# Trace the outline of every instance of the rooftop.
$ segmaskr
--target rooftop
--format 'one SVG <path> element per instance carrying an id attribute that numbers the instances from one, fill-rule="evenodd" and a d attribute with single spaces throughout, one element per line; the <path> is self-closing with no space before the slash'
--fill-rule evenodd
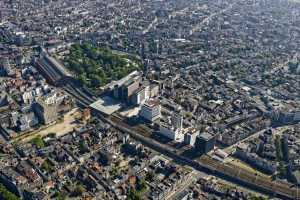
<path id="1" fill-rule="evenodd" d="M 152 108 L 160 104 L 159 100 L 153 99 L 151 99 L 147 101 L 144 105 L 148 107 Z"/>
<path id="2" fill-rule="evenodd" d="M 111 89 L 111 90 L 113 89 L 115 85 L 123 85 L 127 82 L 129 81 L 134 77 L 139 75 L 139 72 L 137 71 L 133 71 L 133 72 L 121 79 L 117 81 L 113 81 L 110 83 L 104 86 L 104 89 Z"/>
<path id="3" fill-rule="evenodd" d="M 110 115 L 115 112 L 121 109 L 121 103 L 118 101 L 114 99 L 109 97 L 110 96 L 105 96 L 103 97 L 91 104 L 90 103 L 90 107 L 105 114 Z"/>
<path id="4" fill-rule="evenodd" d="M 199 137 L 205 140 L 209 140 L 213 138 L 214 136 L 209 133 L 205 132 L 203 133 L 202 133 L 197 137 Z"/>

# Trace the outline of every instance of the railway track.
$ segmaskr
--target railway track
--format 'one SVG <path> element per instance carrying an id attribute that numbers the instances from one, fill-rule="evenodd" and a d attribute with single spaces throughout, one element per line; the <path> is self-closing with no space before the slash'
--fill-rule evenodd
<path id="1" fill-rule="evenodd" d="M 56 71 L 51 68 L 53 67 L 51 67 L 41 60 L 36 61 L 35 63 L 37 67 L 45 77 L 49 83 L 54 84 L 57 82 L 58 82 L 61 77 L 60 75 L 55 72 Z"/>
<path id="2" fill-rule="evenodd" d="M 72 84 L 65 84 L 67 85 L 63 86 L 63 89 L 75 98 L 78 103 L 86 107 L 87 107 L 96 100 L 95 99 L 95 98 L 90 97 L 75 86 Z"/>
<path id="3" fill-rule="evenodd" d="M 109 118 L 115 126 L 119 127 L 123 127 L 122 130 L 132 135 L 143 143 L 159 152 L 168 156 L 174 159 L 190 166 L 197 170 L 207 170 L 214 174 L 218 174 L 224 177 L 224 176 L 260 191 L 266 193 L 286 199 L 300 200 L 300 195 L 298 195 L 298 188 L 292 188 L 285 184 L 280 183 L 272 180 L 247 171 L 242 169 L 236 169 L 235 167 L 222 163 L 211 158 L 207 156 L 202 156 L 199 161 L 194 160 L 178 155 L 175 148 L 162 144 L 158 144 L 149 138 L 145 138 L 146 130 L 141 128 L 134 129 L 127 124 L 123 122 L 122 117 L 114 115 Z M 131 132 L 136 132 L 135 134 Z"/>
<path id="4" fill-rule="evenodd" d="M 64 86 L 63 89 L 69 94 L 75 98 L 77 102 L 78 103 L 83 106 L 86 107 L 88 107 L 90 105 L 89 101 L 86 100 L 79 95 L 77 94 L 76 93 L 73 89 L 68 86 Z"/>
<path id="5" fill-rule="evenodd" d="M 267 179 L 264 177 L 249 172 L 241 169 L 237 169 L 231 166 L 221 163 L 210 158 L 206 156 L 205 156 L 200 159 L 201 163 L 210 167 L 217 171 L 223 172 L 224 174 L 225 175 L 234 177 L 234 178 L 239 180 L 244 181 L 250 184 L 255 185 L 261 188 L 267 192 L 271 194 L 276 195 L 276 194 L 282 197 L 290 199 L 300 199 L 300 197 L 298 194 L 298 188 L 292 188 L 287 184 L 283 184 L 276 181 L 272 181 L 271 179 Z"/>
<path id="6" fill-rule="evenodd" d="M 213 174 L 219 175 L 222 177 L 226 177 L 239 183 L 250 187 L 262 192 L 270 194 L 285 199 L 300 200 L 300 195 L 298 195 L 298 188 L 292 188 L 287 185 L 268 179 L 242 169 L 238 169 L 232 166 L 222 163 L 211 158 L 206 156 L 202 156 L 200 160 L 193 160 L 183 156 L 179 155 L 174 148 L 164 144 L 162 144 L 148 137 L 149 133 L 148 131 L 141 127 L 136 127 L 134 128 L 124 122 L 124 118 L 117 114 L 112 115 L 108 117 L 98 114 L 98 117 L 102 120 L 110 124 L 121 131 L 130 134 L 131 136 L 145 145 L 185 165 L 188 165 L 199 171 L 203 170 L 208 171 Z M 83 106 L 88 106 L 91 102 L 91 98 L 79 89 L 69 85 L 66 85 L 64 88 L 80 102 L 81 102 Z"/>
<path id="7" fill-rule="evenodd" d="M 77 94 L 81 96 L 83 98 L 87 100 L 91 103 L 92 103 L 96 100 L 95 99 L 85 93 L 80 89 L 79 90 L 76 86 L 72 86 L 71 84 L 71 87 L 75 90 Z"/>

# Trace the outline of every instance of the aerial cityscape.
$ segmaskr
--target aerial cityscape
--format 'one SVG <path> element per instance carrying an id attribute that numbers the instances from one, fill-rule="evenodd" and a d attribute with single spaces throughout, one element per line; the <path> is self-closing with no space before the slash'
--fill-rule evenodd
<path id="1" fill-rule="evenodd" d="M 296 0 L 0 0 L 0 200 L 224 200 L 300 200 L 300 1 Z"/>

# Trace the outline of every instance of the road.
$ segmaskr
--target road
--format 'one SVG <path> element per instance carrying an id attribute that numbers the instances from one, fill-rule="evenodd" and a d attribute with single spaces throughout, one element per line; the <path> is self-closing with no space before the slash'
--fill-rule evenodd
<path id="1" fill-rule="evenodd" d="M 265 179 L 265 177 L 261 177 L 251 172 L 241 169 L 237 170 L 237 169 L 231 166 L 215 160 L 207 156 L 202 156 L 200 160 L 193 160 L 183 156 L 177 154 L 172 147 L 160 143 L 153 140 L 154 139 L 147 138 L 138 133 L 134 131 L 127 125 L 117 119 L 113 119 L 113 120 L 106 118 L 100 116 L 101 119 L 109 123 L 116 128 L 123 132 L 125 132 L 135 139 L 139 141 L 146 146 L 158 152 L 167 156 L 184 165 L 188 165 L 198 171 L 204 171 L 212 173 L 223 178 L 227 177 L 229 179 L 235 183 L 238 183 L 251 188 L 254 188 L 258 191 L 266 193 L 273 195 L 276 195 L 281 198 L 288 199 L 300 199 L 297 195 L 298 189 L 294 188 L 291 188 L 288 186 L 276 181 L 272 181 L 271 179 Z"/>
<path id="2" fill-rule="evenodd" d="M 186 181 L 184 181 L 180 184 L 175 187 L 175 191 L 174 189 L 165 199 L 166 200 L 170 200 L 175 199 L 176 196 L 185 190 L 193 183 L 197 181 L 200 177 L 201 176 L 199 171 L 195 170 L 192 171 L 192 172 L 188 174 L 185 180 Z"/>
<path id="3" fill-rule="evenodd" d="M 255 138 L 258 138 L 259 136 L 260 135 L 269 129 L 271 128 L 269 127 L 266 128 L 262 130 L 257 132 L 258 133 L 253 134 L 246 138 L 228 147 L 224 149 L 223 149 L 226 153 L 231 154 L 238 145 L 247 141 L 251 140 Z M 280 131 L 281 133 L 290 128 L 292 126 L 288 125 L 286 126 L 280 127 L 273 130 L 273 129 L 271 130 L 276 131 Z M 273 134 L 278 134 L 278 132 L 276 132 Z"/>
<path id="4" fill-rule="evenodd" d="M 258 191 L 277 196 L 281 198 L 288 199 L 300 199 L 298 195 L 298 188 L 291 188 L 287 185 L 258 176 L 253 173 L 240 169 L 238 171 L 233 167 L 212 159 L 206 156 L 202 156 L 200 160 L 193 160 L 186 157 L 182 156 L 173 148 L 165 144 L 162 144 L 150 138 L 144 136 L 136 130 L 133 130 L 132 127 L 125 123 L 120 119 L 116 117 L 112 116 L 108 117 L 98 113 L 97 117 L 105 122 L 110 124 L 114 127 L 122 132 L 129 134 L 133 138 L 139 141 L 144 145 L 172 159 L 177 162 L 191 167 L 196 170 L 201 172 L 205 171 L 229 180 L 247 187 L 250 187 Z"/>
<path id="5" fill-rule="evenodd" d="M 158 23 L 158 19 L 156 16 L 155 18 L 148 26 L 143 32 L 144 35 L 148 33 L 151 29 L 151 28 L 155 27 Z"/>
<path id="6" fill-rule="evenodd" d="M 207 17 L 193 28 L 194 29 L 190 30 L 190 34 L 191 36 L 194 32 L 199 31 L 206 25 L 208 25 L 211 20 L 215 17 L 219 15 L 223 14 L 223 13 L 228 11 L 231 10 L 236 3 L 232 3 L 234 4 L 231 4 L 227 7 L 223 9 L 218 12 L 212 14 Z"/>

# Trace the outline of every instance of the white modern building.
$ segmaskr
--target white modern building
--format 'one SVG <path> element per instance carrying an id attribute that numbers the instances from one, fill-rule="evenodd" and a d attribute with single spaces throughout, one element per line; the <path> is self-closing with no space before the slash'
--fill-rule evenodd
<path id="1" fill-rule="evenodd" d="M 199 130 L 193 129 L 189 130 L 184 134 L 184 143 L 190 145 L 190 146 L 194 146 L 195 142 L 196 142 L 196 138 L 199 134 Z"/>
<path id="2" fill-rule="evenodd" d="M 177 142 L 182 142 L 184 139 L 184 135 L 181 130 L 168 125 L 168 124 L 161 123 L 160 126 L 160 134 L 161 134 L 166 137 Z"/>
<path id="3" fill-rule="evenodd" d="M 150 93 L 149 86 L 143 86 L 141 87 L 137 90 L 136 91 L 132 96 L 131 100 L 134 105 L 139 105 L 143 104 L 147 101 L 148 101 L 150 97 Z"/>
<path id="4" fill-rule="evenodd" d="M 174 112 L 168 117 L 167 121 L 164 122 L 160 122 L 160 133 L 164 136 L 177 142 L 183 142 L 184 140 L 183 120 L 183 116 L 178 112 Z"/>
<path id="5" fill-rule="evenodd" d="M 140 111 L 139 116 L 151 122 L 153 122 L 161 117 L 161 107 L 159 102 L 160 101 L 151 99 L 144 104 L 143 104 Z"/>

